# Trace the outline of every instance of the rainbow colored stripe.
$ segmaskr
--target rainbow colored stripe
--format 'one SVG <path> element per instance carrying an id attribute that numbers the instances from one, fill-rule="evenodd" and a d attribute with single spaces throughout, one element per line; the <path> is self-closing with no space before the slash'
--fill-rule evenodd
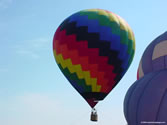
<path id="1" fill-rule="evenodd" d="M 104 98 L 114 87 L 120 80 L 127 70 L 131 63 L 134 55 L 135 47 L 135 41 L 134 36 L 132 31 L 126 22 L 120 17 L 108 11 L 103 10 L 99 9 L 93 9 L 89 10 L 84 10 L 74 14 L 66 19 L 58 28 L 54 36 L 53 43 L 53 49 L 55 58 L 58 65 L 63 73 L 76 90 L 85 98 L 92 108 L 97 103 L 92 100 L 100 100 Z"/>

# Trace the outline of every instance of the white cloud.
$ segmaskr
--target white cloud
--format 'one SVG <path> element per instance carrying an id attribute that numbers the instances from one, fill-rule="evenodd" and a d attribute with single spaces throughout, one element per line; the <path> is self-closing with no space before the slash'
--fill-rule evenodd
<path id="1" fill-rule="evenodd" d="M 0 8 L 2 9 L 6 9 L 7 8 L 12 4 L 13 0 L 0 0 Z"/>
<path id="2" fill-rule="evenodd" d="M 32 45 L 31 46 L 31 47 L 44 50 L 48 49 L 48 48 L 47 44 L 51 43 L 51 40 L 44 38 L 37 38 L 39 39 L 29 40 L 25 41 L 27 42 Z"/>
<path id="3" fill-rule="evenodd" d="M 15 52 L 18 54 L 24 56 L 29 56 L 33 58 L 34 59 L 38 59 L 39 57 L 40 56 L 36 53 L 32 51 L 28 50 L 19 49 Z"/>
<path id="4" fill-rule="evenodd" d="M 7 68 L 1 68 L 0 66 L 0 72 L 4 73 L 9 71 L 8 70 Z"/>
<path id="5" fill-rule="evenodd" d="M 124 118 L 122 114 L 123 113 L 120 108 L 116 106 L 112 108 L 112 106 L 107 108 L 106 109 L 105 105 L 101 107 L 98 107 L 98 111 L 99 121 L 96 123 L 90 121 L 90 108 L 87 107 L 89 106 L 80 106 L 76 107 L 72 106 L 72 104 L 66 102 L 66 101 L 63 97 L 59 97 L 56 95 L 51 95 L 39 93 L 29 93 L 21 95 L 10 97 L 4 99 L 0 98 L 0 123 L 3 125 L 96 125 L 106 125 L 111 124 L 118 125 L 122 125 L 126 123 Z M 74 102 L 77 103 L 77 101 Z"/>
<path id="6" fill-rule="evenodd" d="M 60 123 L 63 117 L 62 115 L 64 111 L 63 106 L 62 108 L 61 100 L 56 98 L 57 97 L 53 97 L 46 95 L 41 94 L 37 94 L 33 93 L 35 94 L 25 94 L 20 96 L 10 97 L 8 99 L 2 100 L 1 98 L 0 111 L 0 123 L 4 125 L 44 125 L 54 123 Z"/>
<path id="7" fill-rule="evenodd" d="M 50 45 L 52 44 L 50 44 L 52 40 L 50 40 L 46 38 L 36 38 L 38 39 L 26 40 L 18 43 L 20 44 L 16 45 L 13 47 L 16 53 L 22 56 L 31 57 L 34 59 L 36 59 L 40 58 L 40 54 L 41 52 L 45 52 L 49 50 L 50 49 Z"/>
<path id="8" fill-rule="evenodd" d="M 54 98 L 47 95 L 38 94 L 32 93 L 34 94 L 27 94 L 20 96 L 19 95 L 16 99 L 21 102 L 19 103 L 23 105 L 22 109 L 23 107 L 24 109 L 26 106 L 26 111 L 34 113 L 46 113 L 44 114 L 51 112 L 59 112 L 61 108 L 61 107 L 60 103 L 61 104 L 60 100 L 56 100 L 56 97 Z"/>

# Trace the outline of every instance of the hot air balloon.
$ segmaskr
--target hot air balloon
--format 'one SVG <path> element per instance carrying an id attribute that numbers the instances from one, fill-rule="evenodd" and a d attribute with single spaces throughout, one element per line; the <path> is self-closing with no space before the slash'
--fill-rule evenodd
<path id="1" fill-rule="evenodd" d="M 157 124 L 162 124 L 166 125 L 167 123 L 167 79 L 166 74 L 167 76 L 167 70 L 163 69 L 164 70 L 161 70 L 149 73 L 145 75 L 134 83 L 129 89 L 127 93 L 126 94 L 124 101 L 124 115 L 127 121 L 128 125 L 140 125 L 145 123 L 146 124 L 156 125 Z"/>
<path id="2" fill-rule="evenodd" d="M 159 124 L 167 124 L 167 71 L 167 31 L 159 36 L 149 44 L 149 45 L 145 50 L 140 62 L 137 75 L 137 79 L 135 83 L 131 85 L 131 86 L 127 92 L 124 101 L 124 115 L 129 125 L 154 124 L 152 125 Z"/>
<path id="3" fill-rule="evenodd" d="M 89 9 L 80 11 L 70 16 L 62 22 L 56 31 L 53 40 L 53 46 L 54 56 L 57 63 L 61 71 L 71 84 L 93 109 L 92 114 L 92 120 L 97 122 L 97 116 L 96 112 L 94 108 L 97 103 L 105 98 L 114 87 L 115 87 L 126 72 L 132 61 L 134 55 L 135 49 L 135 41 L 133 33 L 131 29 L 128 25 L 122 18 L 115 14 L 111 12 L 105 10 L 99 9 Z"/>
<path id="4" fill-rule="evenodd" d="M 167 32 L 164 33 L 159 36 L 154 40 L 150 43 L 150 44 L 146 49 L 144 52 L 140 62 L 138 70 L 137 79 L 141 78 L 142 77 L 146 74 L 151 72 L 156 71 L 163 69 L 166 69 L 167 67 L 167 48 L 166 50 L 167 46 Z"/>

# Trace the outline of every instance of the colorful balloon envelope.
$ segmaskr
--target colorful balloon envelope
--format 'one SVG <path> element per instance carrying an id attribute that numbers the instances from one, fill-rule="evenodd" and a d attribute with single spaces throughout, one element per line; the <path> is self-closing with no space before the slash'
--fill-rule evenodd
<path id="1" fill-rule="evenodd" d="M 55 58 L 58 65 L 60 69 L 65 76 L 71 84 L 80 94 L 88 103 L 92 108 L 96 105 L 99 100 L 103 100 L 111 90 L 115 87 L 126 72 L 132 61 L 134 55 L 135 49 L 135 41 L 133 33 L 131 29 L 128 25 L 122 18 L 115 14 L 111 12 L 100 9 L 92 9 L 80 11 L 72 15 L 63 21 L 56 31 L 54 36 L 53 43 L 53 49 Z"/>

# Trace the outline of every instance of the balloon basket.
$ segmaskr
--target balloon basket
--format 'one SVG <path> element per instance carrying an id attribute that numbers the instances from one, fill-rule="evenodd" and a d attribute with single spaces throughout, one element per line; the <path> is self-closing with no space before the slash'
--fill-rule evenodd
<path id="1" fill-rule="evenodd" d="M 96 122 L 98 121 L 98 117 L 96 109 L 93 108 L 91 114 L 90 120 Z"/>

